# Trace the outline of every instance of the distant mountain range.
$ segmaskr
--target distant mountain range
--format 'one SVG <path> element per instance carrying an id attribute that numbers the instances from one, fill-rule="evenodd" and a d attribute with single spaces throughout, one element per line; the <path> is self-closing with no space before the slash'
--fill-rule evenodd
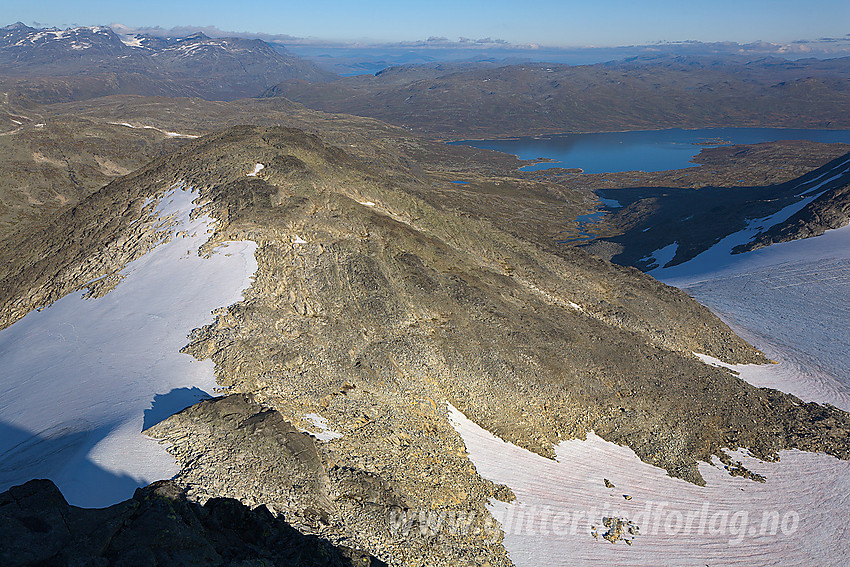
<path id="1" fill-rule="evenodd" d="M 850 127 L 850 80 L 850 58 L 793 60 L 771 57 L 753 61 L 741 56 L 679 57 L 666 55 L 636 57 L 613 62 L 579 66 L 534 63 L 508 66 L 441 64 L 390 68 L 376 74 L 348 77 L 326 84 L 288 80 L 268 90 L 264 96 L 282 96 L 314 109 L 376 118 L 422 133 L 444 137 L 488 138 L 573 132 L 617 131 L 682 127 L 788 127 L 811 128 Z"/>
<path id="2" fill-rule="evenodd" d="M 752 60 L 768 57 L 778 57 L 794 60 L 804 58 L 836 58 L 850 55 L 850 38 L 822 38 L 818 40 L 802 40 L 781 44 L 757 41 L 752 43 L 688 41 L 606 47 L 594 46 L 564 47 L 548 47 L 537 45 L 518 45 L 487 38 L 480 40 L 451 41 L 441 37 L 420 41 L 370 45 L 325 43 L 289 37 L 259 37 L 274 45 L 280 42 L 297 55 L 313 61 L 322 67 L 345 76 L 368 73 L 373 74 L 389 67 L 444 62 L 462 63 L 479 62 L 497 62 L 502 65 L 541 62 L 575 65 L 584 65 L 621 60 L 632 57 L 685 55 L 693 57 L 713 57 L 718 58 L 743 55 Z M 233 34 L 212 28 L 204 28 L 205 33 L 214 37 Z"/>
<path id="3" fill-rule="evenodd" d="M 159 26 L 135 27 L 114 23 L 109 26 L 120 35 L 143 34 L 159 37 L 184 37 L 201 31 L 211 37 L 239 37 L 263 40 L 275 46 L 282 45 L 291 52 L 314 62 L 323 68 L 345 76 L 367 73 L 372 74 L 393 66 L 426 64 L 438 62 L 496 62 L 502 65 L 537 62 L 583 65 L 619 60 L 639 56 L 678 55 L 723 57 L 744 55 L 751 60 L 767 57 L 778 57 L 794 60 L 804 58 L 836 58 L 850 55 L 850 34 L 839 37 L 804 38 L 778 43 L 758 40 L 746 43 L 728 41 L 708 42 L 694 40 L 664 41 L 641 44 L 609 46 L 544 45 L 529 43 L 513 43 L 503 39 L 490 37 L 476 38 L 460 37 L 456 39 L 434 36 L 423 39 L 384 43 L 336 41 L 312 37 L 306 38 L 280 33 L 233 32 L 210 26 L 182 26 L 166 29 Z"/>
<path id="4" fill-rule="evenodd" d="M 0 88 L 9 89 L 37 102 L 57 102 L 113 94 L 188 96 L 219 100 L 230 100 L 258 95 L 267 88 L 284 80 L 323 81 L 334 79 L 335 75 L 278 47 L 273 47 L 260 39 L 212 38 L 200 33 L 178 39 L 156 37 L 143 34 L 120 35 L 108 27 L 83 27 L 61 30 L 56 28 L 38 29 L 18 23 L 0 28 L 0 78 Z"/>
<path id="5" fill-rule="evenodd" d="M 571 132 L 612 131 L 682 127 L 738 126 L 819 128 L 850 127 L 850 81 L 850 58 L 790 60 L 776 57 L 722 53 L 707 56 L 643 55 L 611 62 L 576 66 L 552 63 L 507 64 L 503 61 L 474 61 L 390 67 L 371 75 L 341 77 L 293 54 L 277 43 L 234 37 L 211 37 L 201 32 L 171 36 L 121 27 L 35 28 L 19 23 L 0 28 L 0 94 L 19 104 L 69 102 L 116 94 L 232 100 L 255 96 L 284 97 L 317 110 L 375 118 L 438 138 L 486 138 Z"/>

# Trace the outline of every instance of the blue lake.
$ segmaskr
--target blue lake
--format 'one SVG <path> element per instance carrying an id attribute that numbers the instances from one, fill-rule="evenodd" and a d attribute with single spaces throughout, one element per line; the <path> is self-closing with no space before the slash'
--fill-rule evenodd
<path id="1" fill-rule="evenodd" d="M 546 138 L 524 138 L 501 140 L 467 140 L 450 143 L 495 150 L 516 155 L 525 160 L 544 158 L 553 159 L 556 163 L 542 163 L 522 168 L 523 171 L 534 171 L 553 167 L 580 168 L 586 173 L 599 173 L 629 171 L 659 171 L 697 166 L 689 161 L 703 148 L 734 144 L 750 144 L 782 140 L 807 140 L 830 143 L 837 142 L 850 143 L 850 130 L 825 130 L 758 128 L 710 128 L 693 130 L 677 129 L 605 133 L 558 135 Z"/>

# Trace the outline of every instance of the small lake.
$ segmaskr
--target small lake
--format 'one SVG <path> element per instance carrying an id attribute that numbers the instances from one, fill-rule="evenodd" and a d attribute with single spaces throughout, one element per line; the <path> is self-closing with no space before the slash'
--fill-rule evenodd
<path id="1" fill-rule="evenodd" d="M 522 171 L 534 171 L 553 167 L 580 168 L 586 173 L 601 173 L 639 170 L 648 172 L 695 167 L 690 161 L 702 148 L 736 144 L 751 144 L 782 140 L 808 140 L 828 143 L 839 142 L 850 143 L 850 130 L 821 130 L 766 128 L 709 128 L 690 130 L 681 129 L 562 135 L 545 138 L 524 138 L 501 140 L 464 140 L 450 143 L 500 151 L 516 155 L 525 160 L 547 158 L 556 161 L 524 167 Z"/>

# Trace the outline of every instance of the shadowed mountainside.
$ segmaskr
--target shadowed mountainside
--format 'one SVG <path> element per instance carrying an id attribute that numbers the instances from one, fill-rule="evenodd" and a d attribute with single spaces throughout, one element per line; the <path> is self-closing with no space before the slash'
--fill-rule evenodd
<path id="1" fill-rule="evenodd" d="M 688 261 L 729 235 L 754 226 L 755 232 L 734 248 L 733 253 L 745 252 L 780 242 L 820 235 L 826 231 L 847 225 L 850 214 L 848 198 L 850 182 L 850 153 L 838 157 L 800 177 L 781 183 L 762 186 L 706 186 L 694 188 L 656 187 L 645 186 L 598 189 L 602 196 L 615 200 L 621 207 L 603 209 L 607 213 L 597 227 L 602 237 L 589 245 L 591 250 L 600 249 L 600 242 L 614 243 L 620 251 L 611 257 L 616 263 L 634 266 L 643 270 L 659 267 L 651 253 L 676 242 L 675 256 L 665 265 L 672 266 Z M 605 236 L 610 231 L 616 235 Z"/>

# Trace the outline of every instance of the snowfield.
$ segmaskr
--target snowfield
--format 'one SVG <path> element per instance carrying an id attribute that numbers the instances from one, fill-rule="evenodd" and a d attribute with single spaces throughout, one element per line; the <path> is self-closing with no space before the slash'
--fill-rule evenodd
<path id="1" fill-rule="evenodd" d="M 670 268 L 652 270 L 651 274 L 665 283 L 681 288 L 711 309 L 741 335 L 781 364 L 764 367 L 756 373 L 754 368 L 745 369 L 741 376 L 757 385 L 774 387 L 798 396 L 805 400 L 829 403 L 850 411 L 850 330 L 846 322 L 850 319 L 850 225 L 817 237 L 776 244 L 744 254 L 732 255 L 719 248 L 723 241 L 690 261 Z"/>
<path id="2" fill-rule="evenodd" d="M 453 407 L 449 407 L 450 417 L 479 473 L 487 479 L 510 486 L 518 500 L 510 504 L 493 501 L 489 508 L 505 533 L 504 543 L 517 567 L 592 565 L 654 566 L 757 565 L 810 566 L 845 565 L 850 549 L 846 521 L 836 521 L 850 510 L 850 463 L 824 455 L 783 450 L 780 463 L 763 463 L 738 451 L 732 455 L 750 469 L 767 477 L 766 484 L 730 476 L 721 466 L 699 465 L 707 486 L 701 487 L 667 476 L 665 471 L 642 462 L 630 449 L 607 442 L 590 432 L 585 440 L 563 441 L 556 449 L 557 461 L 550 460 L 505 442 L 470 421 Z M 626 519 L 638 527 L 636 535 L 626 534 L 632 545 L 619 540 L 612 544 L 603 538 L 608 529 L 601 524 L 604 517 Z M 606 478 L 614 487 L 605 487 Z"/>
<path id="3" fill-rule="evenodd" d="M 699 465 L 707 486 L 700 487 L 666 476 L 666 472 L 640 461 L 630 449 L 611 444 L 590 433 L 587 440 L 564 441 L 556 447 L 557 461 L 548 460 L 496 438 L 450 407 L 450 416 L 480 474 L 493 481 L 510 485 L 518 500 L 510 505 L 494 501 L 490 509 L 505 531 L 505 545 L 517 566 L 614 564 L 619 565 L 846 565 L 850 556 L 850 533 L 846 519 L 850 514 L 850 463 L 822 454 L 782 451 L 778 463 L 763 463 L 736 451 L 731 456 L 768 480 L 764 484 L 729 475 L 718 463 Z M 759 230 L 783 221 L 801 207 L 801 202 L 726 238 L 684 265 L 652 270 L 651 275 L 694 296 L 778 364 L 732 366 L 695 352 L 706 363 L 726 367 L 756 386 L 776 388 L 804 399 L 850 409 L 850 227 L 829 231 L 819 237 L 777 244 L 745 254 L 731 255 L 732 247 L 750 240 Z M 624 518 L 638 526 L 637 535 L 624 533 L 631 543 L 606 541 L 602 517 Z M 806 195 L 813 195 L 827 180 L 814 180 Z M 615 488 L 607 488 L 603 480 L 608 478 Z M 666 259 L 666 254 L 657 253 L 656 260 Z"/>
<path id="4" fill-rule="evenodd" d="M 71 294 L 40 311 L 34 311 L 0 333 L 0 491 L 34 478 L 51 478 L 71 504 L 88 507 L 105 506 L 129 498 L 136 487 L 174 475 L 179 470 L 175 462 L 157 442 L 140 434 L 142 429 L 212 393 L 216 385 L 211 361 L 199 362 L 179 352 L 192 329 L 212 322 L 211 310 L 240 301 L 257 267 L 254 242 L 227 243 L 206 259 L 198 255 L 199 247 L 207 241 L 215 220 L 205 215 L 189 219 L 197 194 L 175 187 L 160 200 L 155 213 L 171 225 L 171 238 L 122 270 L 124 278 L 113 291 L 98 299 L 85 299 L 82 292 Z"/>

